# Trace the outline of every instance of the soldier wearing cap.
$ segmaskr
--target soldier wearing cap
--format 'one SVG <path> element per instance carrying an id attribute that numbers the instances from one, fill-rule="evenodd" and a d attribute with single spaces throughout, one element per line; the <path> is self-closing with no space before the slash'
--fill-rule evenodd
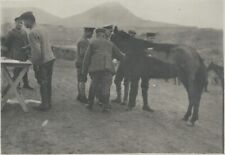
<path id="1" fill-rule="evenodd" d="M 131 37 L 135 37 L 136 36 L 136 32 L 133 30 L 129 30 L 128 33 Z"/>
<path id="2" fill-rule="evenodd" d="M 30 29 L 29 38 L 30 45 L 31 49 L 31 59 L 30 59 L 34 66 L 35 76 L 40 86 L 40 91 L 42 102 L 38 107 L 35 107 L 36 110 L 42 111 L 46 111 L 50 109 L 51 107 L 52 86 L 52 80 L 53 66 L 55 58 L 49 40 L 47 33 L 43 28 L 38 26 L 36 23 L 35 17 L 34 17 L 33 13 L 29 11 L 22 14 L 20 17 L 24 22 L 25 26 Z"/>
<path id="3" fill-rule="evenodd" d="M 113 25 L 108 25 L 103 27 L 105 30 L 105 38 L 109 40 L 110 40 L 111 35 L 113 31 Z"/>
<path id="4" fill-rule="evenodd" d="M 152 43 L 153 43 L 156 35 L 156 33 L 149 32 L 147 33 L 146 34 L 146 40 Z"/>
<path id="5" fill-rule="evenodd" d="M 87 99 L 85 93 L 85 84 L 87 80 L 86 78 L 87 77 L 82 75 L 82 65 L 85 53 L 89 45 L 89 40 L 92 36 L 95 28 L 89 27 L 85 27 L 84 29 L 84 33 L 82 38 L 78 41 L 77 46 L 77 56 L 76 65 L 77 71 L 78 89 L 78 93 L 77 100 L 82 101 L 80 102 L 86 103 L 87 101 Z"/>
<path id="6" fill-rule="evenodd" d="M 23 23 L 23 21 L 18 17 L 16 18 L 15 19 L 15 28 L 10 31 L 6 37 L 5 45 L 10 53 L 9 52 L 9 57 L 12 57 L 10 58 L 18 60 L 22 61 L 26 61 L 28 58 L 29 52 L 30 52 L 28 39 L 26 31 L 22 29 Z M 32 89 L 34 88 L 30 87 L 28 79 L 28 74 L 26 73 L 23 78 L 23 87 L 28 89 Z M 15 68 L 13 72 L 14 74 L 14 78 L 16 78 L 19 74 L 21 70 L 21 68 Z"/>
<path id="7" fill-rule="evenodd" d="M 88 101 L 89 99 L 89 104 L 86 108 L 92 109 L 92 108 L 94 101 L 94 97 L 96 96 L 96 92 L 98 91 L 100 99 L 100 100 L 103 104 L 103 112 L 109 111 L 109 105 L 110 89 L 112 82 L 112 77 L 115 72 L 115 69 L 113 63 L 112 64 L 113 55 L 122 60 L 124 56 L 120 50 L 110 41 L 105 39 L 105 29 L 101 28 L 97 28 L 99 29 L 96 29 L 96 39 L 91 40 L 88 48 L 84 58 L 82 71 L 84 76 L 85 75 L 86 75 L 88 71 L 92 79 L 92 88 L 90 88 Z M 100 88 L 98 87 L 101 86 Z"/>

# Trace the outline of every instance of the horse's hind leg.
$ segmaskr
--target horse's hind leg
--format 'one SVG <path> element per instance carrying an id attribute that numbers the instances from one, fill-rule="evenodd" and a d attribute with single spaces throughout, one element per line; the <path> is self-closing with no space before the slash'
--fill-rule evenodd
<path id="1" fill-rule="evenodd" d="M 193 113 L 192 117 L 190 121 L 191 121 L 192 125 L 194 125 L 195 121 L 198 120 L 199 105 L 200 105 L 201 94 L 198 92 L 196 92 L 196 95 L 194 101 L 194 106 Z"/>
<path id="2" fill-rule="evenodd" d="M 181 78 L 181 80 L 185 87 L 187 91 L 188 95 L 189 103 L 188 108 L 186 114 L 185 114 L 183 119 L 184 121 L 188 121 L 188 120 L 192 113 L 193 104 L 194 90 L 193 92 L 194 88 L 194 82 L 193 84 L 194 79 L 191 78 L 187 79 Z"/>
<path id="3" fill-rule="evenodd" d="M 191 122 L 194 126 L 195 121 L 198 120 L 198 116 L 200 103 L 202 93 L 204 89 L 205 83 L 206 82 L 201 82 L 205 80 L 204 79 L 201 81 L 196 81 L 195 84 L 195 91 L 194 89 L 195 95 L 193 101 L 194 108 L 193 110 L 193 114 L 191 120 Z"/>
<path id="4" fill-rule="evenodd" d="M 142 88 L 142 94 L 144 106 L 143 104 L 143 110 L 151 112 L 155 111 L 149 107 L 148 102 L 148 93 L 149 83 L 149 79 L 146 79 L 142 78 L 141 86 Z"/>
<path id="5" fill-rule="evenodd" d="M 128 106 L 128 110 L 131 110 L 134 106 L 135 108 L 136 102 L 136 97 L 138 92 L 138 88 L 139 78 L 132 78 L 130 85 L 129 100 Z"/>
<path id="6" fill-rule="evenodd" d="M 198 115 L 200 102 L 201 96 L 204 86 L 205 83 L 203 83 L 201 84 L 196 82 L 196 80 L 190 80 L 189 83 L 188 88 L 188 92 L 189 104 L 188 109 L 185 115 L 183 120 L 187 121 L 188 119 L 191 115 L 192 114 L 192 116 L 190 122 L 191 120 L 191 125 L 194 126 L 195 121 L 198 120 Z M 192 109 L 193 109 L 193 113 L 192 113 Z"/>

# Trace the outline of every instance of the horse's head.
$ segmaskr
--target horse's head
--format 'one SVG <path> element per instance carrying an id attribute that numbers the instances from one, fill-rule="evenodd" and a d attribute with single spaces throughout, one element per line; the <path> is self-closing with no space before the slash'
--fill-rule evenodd
<path id="1" fill-rule="evenodd" d="M 124 31 L 119 31 L 117 26 L 115 26 L 113 33 L 111 37 L 111 41 L 115 43 L 119 48 L 123 47 L 123 43 L 129 41 L 129 39 L 133 38 L 129 35 L 129 34 Z"/>
<path id="2" fill-rule="evenodd" d="M 129 54 L 137 56 L 141 55 L 142 51 L 146 48 L 145 41 L 143 40 L 138 39 L 133 37 L 128 33 L 124 31 L 120 30 L 119 31 L 117 25 L 114 29 L 113 34 L 111 37 L 111 41 L 119 47 L 117 48 L 119 48 L 127 54 Z"/>

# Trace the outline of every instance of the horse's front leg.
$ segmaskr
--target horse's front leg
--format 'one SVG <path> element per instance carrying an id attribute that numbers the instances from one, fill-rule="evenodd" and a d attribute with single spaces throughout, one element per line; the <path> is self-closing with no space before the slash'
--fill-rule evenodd
<path id="1" fill-rule="evenodd" d="M 148 93 L 149 83 L 149 79 L 145 78 L 142 78 L 141 86 L 142 90 L 143 104 L 144 102 L 143 106 L 143 110 L 151 112 L 155 111 L 149 107 L 148 102 Z"/>
<path id="2" fill-rule="evenodd" d="M 131 81 L 130 86 L 129 99 L 128 106 L 128 110 L 132 110 L 133 106 L 134 108 L 136 104 L 136 99 L 138 91 L 138 87 L 139 79 L 141 78 L 136 77 L 134 78 L 132 78 Z"/>

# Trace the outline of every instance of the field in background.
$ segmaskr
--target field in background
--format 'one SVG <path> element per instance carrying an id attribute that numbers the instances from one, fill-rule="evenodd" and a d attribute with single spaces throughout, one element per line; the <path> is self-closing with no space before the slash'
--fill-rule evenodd
<path id="1" fill-rule="evenodd" d="M 56 60 L 53 76 L 53 108 L 48 112 L 38 112 L 32 109 L 33 104 L 28 105 L 29 109 L 29 113 L 24 113 L 18 105 L 7 105 L 1 115 L 2 119 L 1 130 L 1 149 L 3 154 L 36 153 L 133 153 L 223 153 L 223 113 L 222 90 L 220 85 L 209 84 L 209 93 L 204 93 L 201 101 L 199 115 L 199 123 L 193 128 L 188 126 L 181 120 L 187 109 L 188 102 L 185 90 L 182 85 L 174 85 L 172 80 L 167 83 L 163 80 L 150 80 L 149 100 L 150 104 L 155 111 L 154 113 L 149 113 L 141 110 L 142 104 L 141 91 L 139 90 L 136 108 L 130 112 L 125 111 L 125 106 L 113 104 L 111 113 L 107 114 L 102 113 L 99 106 L 95 104 L 93 112 L 88 111 L 85 106 L 76 100 L 77 91 L 76 88 L 77 81 L 76 76 L 76 70 L 72 61 Z M 32 91 L 23 90 L 26 97 L 34 99 L 40 99 L 38 86 L 31 68 L 29 75 L 31 84 L 36 90 Z M 111 99 L 115 98 L 115 87 L 113 84 L 111 94 Z M 47 119 L 48 121 L 47 125 L 42 126 Z"/>
<path id="2" fill-rule="evenodd" d="M 197 49 L 198 51 L 204 59 L 207 66 L 211 61 L 223 66 L 223 30 L 208 29 L 204 28 L 204 29 L 192 27 L 151 27 L 147 28 L 139 27 L 120 27 L 118 28 L 127 31 L 131 29 L 136 31 L 139 38 L 144 38 L 144 33 L 149 32 L 157 32 L 159 36 L 156 36 L 156 42 L 162 43 L 166 43 L 183 44 L 191 46 Z M 69 27 L 43 24 L 42 26 L 46 28 L 49 34 L 52 45 L 60 47 L 65 47 L 74 48 L 76 51 L 76 46 L 77 42 L 82 35 L 82 27 Z M 3 36 L 13 27 L 11 24 L 7 23 L 2 26 Z"/>

